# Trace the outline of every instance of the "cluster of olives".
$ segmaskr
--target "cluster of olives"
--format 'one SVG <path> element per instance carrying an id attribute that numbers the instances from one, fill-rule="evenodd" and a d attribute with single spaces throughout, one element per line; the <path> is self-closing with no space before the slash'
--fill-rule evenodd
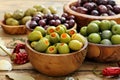
<path id="1" fill-rule="evenodd" d="M 72 15 L 68 15 L 67 13 L 63 13 L 60 18 L 58 14 L 44 14 L 43 16 L 41 15 L 37 15 L 33 16 L 30 22 L 29 21 L 29 26 L 27 26 L 31 29 L 33 29 L 37 26 L 41 26 L 45 28 L 45 29 L 51 26 L 57 26 L 61 24 L 64 24 L 68 30 L 69 29 L 72 28 L 75 24 L 75 17 Z"/>
<path id="2" fill-rule="evenodd" d="M 83 14 L 87 14 L 97 16 L 112 16 L 120 13 L 120 6 L 116 4 L 117 3 L 113 0 L 81 0 L 81 2 L 78 1 L 80 0 L 78 0 L 77 4 L 72 6 L 71 5 L 71 9 L 75 11 Z"/>
<path id="3" fill-rule="evenodd" d="M 57 9 L 56 8 L 52 6 L 46 7 L 43 5 L 35 5 L 31 8 L 26 9 L 28 10 L 23 11 L 22 9 L 18 9 L 13 12 L 14 13 L 9 12 L 5 12 L 4 16 L 4 20 L 5 24 L 14 26 L 17 25 L 25 25 L 28 20 L 31 20 L 32 17 L 37 14 L 43 15 L 44 14 L 56 14 L 57 13 Z"/>

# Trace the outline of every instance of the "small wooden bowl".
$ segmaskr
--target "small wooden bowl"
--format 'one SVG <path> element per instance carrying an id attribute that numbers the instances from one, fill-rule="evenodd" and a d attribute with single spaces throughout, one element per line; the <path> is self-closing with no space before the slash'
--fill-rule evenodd
<path id="1" fill-rule="evenodd" d="M 26 22 L 26 24 L 27 34 L 28 34 L 34 30 L 29 28 L 30 20 Z M 77 29 L 77 23 L 75 23 L 75 25 L 70 29 Z"/>
<path id="2" fill-rule="evenodd" d="M 13 34 L 11 35 L 16 34 L 21 34 L 19 35 L 23 34 L 26 34 L 26 26 L 24 25 L 12 26 L 4 24 L 4 21 L 0 21 L 0 24 L 3 29 L 5 33 L 9 34 Z"/>
<path id="3" fill-rule="evenodd" d="M 87 46 L 88 44 L 87 39 L 84 44 L 85 44 L 82 49 L 76 52 L 65 54 L 50 54 L 42 53 L 38 52 L 31 48 L 29 41 L 27 39 L 26 44 L 26 48 L 25 48 L 29 56 L 29 59 L 34 68 L 40 72 L 49 76 L 62 76 L 67 75 L 77 70 L 78 69 L 79 69 L 83 62 L 85 58 L 87 51 Z"/>
<path id="4" fill-rule="evenodd" d="M 112 45 L 108 46 L 106 45 L 98 44 L 90 43 L 89 41 L 88 48 L 87 58 L 100 62 L 116 62 L 120 61 L 120 45 Z"/>
<path id="5" fill-rule="evenodd" d="M 114 16 L 95 16 L 84 14 L 79 13 L 75 11 L 70 8 L 71 6 L 76 4 L 77 2 L 77 0 L 73 0 L 73 1 L 68 2 L 70 3 L 65 4 L 63 8 L 64 10 L 64 12 L 68 13 L 70 15 L 74 15 L 77 23 L 78 25 L 78 29 L 82 27 L 83 26 L 84 26 L 88 25 L 91 21 L 96 20 L 106 20 L 104 19 L 110 20 L 114 20 L 118 23 L 120 24 L 120 14 L 118 14 Z"/>

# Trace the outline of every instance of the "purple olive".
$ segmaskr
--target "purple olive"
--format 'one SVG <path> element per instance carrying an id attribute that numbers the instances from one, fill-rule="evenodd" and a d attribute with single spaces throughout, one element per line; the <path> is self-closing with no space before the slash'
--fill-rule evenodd
<path id="1" fill-rule="evenodd" d="M 113 11 L 109 10 L 108 13 L 109 17 L 110 16 L 116 15 Z"/>
<path id="2" fill-rule="evenodd" d="M 100 13 L 96 10 L 92 10 L 91 13 L 91 15 L 98 16 L 99 14 Z"/>
<path id="3" fill-rule="evenodd" d="M 59 15 L 57 14 L 53 14 L 53 19 L 56 19 L 54 20 L 59 19 Z"/>
<path id="4" fill-rule="evenodd" d="M 76 11 L 77 8 L 75 6 L 71 6 L 71 9 L 75 11 Z"/>
<path id="5" fill-rule="evenodd" d="M 68 14 L 66 13 L 64 13 L 60 16 L 63 17 L 67 18 L 68 16 Z"/>
<path id="6" fill-rule="evenodd" d="M 43 19 L 46 19 L 48 14 L 44 14 L 43 17 Z"/>
<path id="7" fill-rule="evenodd" d="M 52 14 L 48 14 L 47 16 L 47 20 L 52 20 L 53 19 L 53 15 Z"/>
<path id="8" fill-rule="evenodd" d="M 53 25 L 57 26 L 61 24 L 61 22 L 58 18 L 56 21 L 55 19 L 55 24 Z"/>
<path id="9" fill-rule="evenodd" d="M 88 11 L 89 10 L 83 7 L 77 7 L 77 10 L 76 11 L 83 14 L 87 14 Z"/>
<path id="10" fill-rule="evenodd" d="M 47 25 L 46 25 L 45 24 L 44 28 L 46 31 L 49 26 Z"/>
<path id="11" fill-rule="evenodd" d="M 88 2 L 84 4 L 83 7 L 87 8 L 88 10 L 89 11 L 90 11 L 96 8 L 97 4 L 93 2 Z"/>
<path id="12" fill-rule="evenodd" d="M 113 10 L 113 7 L 110 5 L 106 5 L 107 9 L 109 10 Z"/>
<path id="13" fill-rule="evenodd" d="M 106 5 L 108 2 L 108 0 L 97 0 L 97 4 L 100 5 Z"/>
<path id="14" fill-rule="evenodd" d="M 75 16 L 73 15 L 71 15 L 67 17 L 68 20 L 73 19 L 75 19 Z"/>
<path id="15" fill-rule="evenodd" d="M 55 20 L 53 19 L 49 21 L 49 25 L 54 26 L 55 24 Z"/>
<path id="16" fill-rule="evenodd" d="M 65 23 L 66 19 L 65 17 L 61 17 L 61 19 L 60 17 L 61 23 Z"/>
<path id="17" fill-rule="evenodd" d="M 107 13 L 108 10 L 106 6 L 104 5 L 100 5 L 99 4 L 98 9 L 100 13 Z"/>
<path id="18" fill-rule="evenodd" d="M 46 25 L 46 21 L 43 19 L 41 20 L 39 20 L 38 24 L 43 27 Z"/>
<path id="19" fill-rule="evenodd" d="M 75 20 L 71 19 L 69 21 L 69 27 L 72 28 L 75 24 Z"/>
<path id="20" fill-rule="evenodd" d="M 112 6 L 115 6 L 116 4 L 115 0 L 108 0 L 108 4 Z"/>
<path id="21" fill-rule="evenodd" d="M 29 28 L 32 29 L 33 29 L 38 25 L 36 21 L 31 21 L 29 25 Z"/>
<path id="22" fill-rule="evenodd" d="M 42 15 L 40 14 L 36 14 L 32 17 L 40 17 L 38 18 L 42 19 Z"/>
<path id="23" fill-rule="evenodd" d="M 70 28 L 68 23 L 64 23 L 64 24 L 68 30 Z"/>
<path id="24" fill-rule="evenodd" d="M 40 19 L 38 16 L 34 16 L 34 18 L 33 16 L 31 20 L 38 22 Z"/>
<path id="25" fill-rule="evenodd" d="M 113 11 L 117 14 L 119 14 L 120 12 L 120 6 L 118 5 L 117 5 L 113 7 Z"/>

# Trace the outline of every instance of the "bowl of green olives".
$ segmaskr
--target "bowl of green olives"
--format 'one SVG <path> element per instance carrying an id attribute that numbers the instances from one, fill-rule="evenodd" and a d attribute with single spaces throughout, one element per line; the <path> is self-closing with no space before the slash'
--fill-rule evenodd
<path id="1" fill-rule="evenodd" d="M 49 27 L 45 32 L 44 28 L 40 27 L 36 27 L 32 32 L 28 34 L 26 42 L 25 41 L 26 46 L 26 50 L 29 56 L 29 59 L 33 67 L 40 72 L 49 76 L 64 76 L 74 72 L 75 71 L 80 68 L 80 67 L 84 61 L 84 60 L 86 56 L 87 50 L 87 46 L 88 44 L 87 39 L 78 33 L 76 31 L 74 34 L 75 29 L 67 30 L 63 24 L 61 24 L 56 27 Z M 72 30 L 72 32 L 70 31 Z M 66 67 L 67 65 L 67 69 Z"/>
<path id="2" fill-rule="evenodd" d="M 5 33 L 9 34 L 13 34 L 11 35 L 16 34 L 26 34 L 26 26 L 24 25 L 13 25 L 15 26 L 7 25 L 3 22 L 5 21 L 1 21 L 0 24 Z"/>

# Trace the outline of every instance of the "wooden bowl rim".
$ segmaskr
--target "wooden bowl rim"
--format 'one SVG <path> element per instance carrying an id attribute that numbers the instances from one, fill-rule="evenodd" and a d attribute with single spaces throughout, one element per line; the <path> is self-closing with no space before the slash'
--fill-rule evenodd
<path id="1" fill-rule="evenodd" d="M 86 40 L 85 38 L 85 43 L 83 47 L 79 50 L 75 52 L 64 54 L 48 54 L 40 52 L 39 52 L 35 50 L 29 45 L 29 41 L 27 40 L 25 41 L 26 47 L 30 49 L 31 51 L 36 53 L 37 54 L 48 56 L 64 56 L 73 55 L 82 51 L 86 48 L 87 48 L 88 44 L 87 38 Z"/>
<path id="2" fill-rule="evenodd" d="M 21 27 L 25 27 L 25 25 L 19 25 L 13 26 L 4 24 L 4 20 L 2 20 L 1 22 L 0 20 L 0 25 L 3 27 L 16 28 Z"/>
<path id="3" fill-rule="evenodd" d="M 93 19 L 97 19 L 101 20 L 106 19 L 112 19 L 119 18 L 120 16 L 120 14 L 119 14 L 112 16 L 94 16 L 86 14 L 82 14 L 72 10 L 70 7 L 71 5 L 76 3 L 77 1 L 78 0 L 74 0 L 72 1 L 71 1 L 65 4 L 63 8 L 65 8 L 63 9 L 68 11 L 68 12 L 77 16 L 80 16 Z"/>
<path id="4" fill-rule="evenodd" d="M 112 45 L 107 45 L 99 44 L 88 42 L 88 45 L 92 45 L 102 47 L 116 47 L 120 46 L 120 44 Z"/>

